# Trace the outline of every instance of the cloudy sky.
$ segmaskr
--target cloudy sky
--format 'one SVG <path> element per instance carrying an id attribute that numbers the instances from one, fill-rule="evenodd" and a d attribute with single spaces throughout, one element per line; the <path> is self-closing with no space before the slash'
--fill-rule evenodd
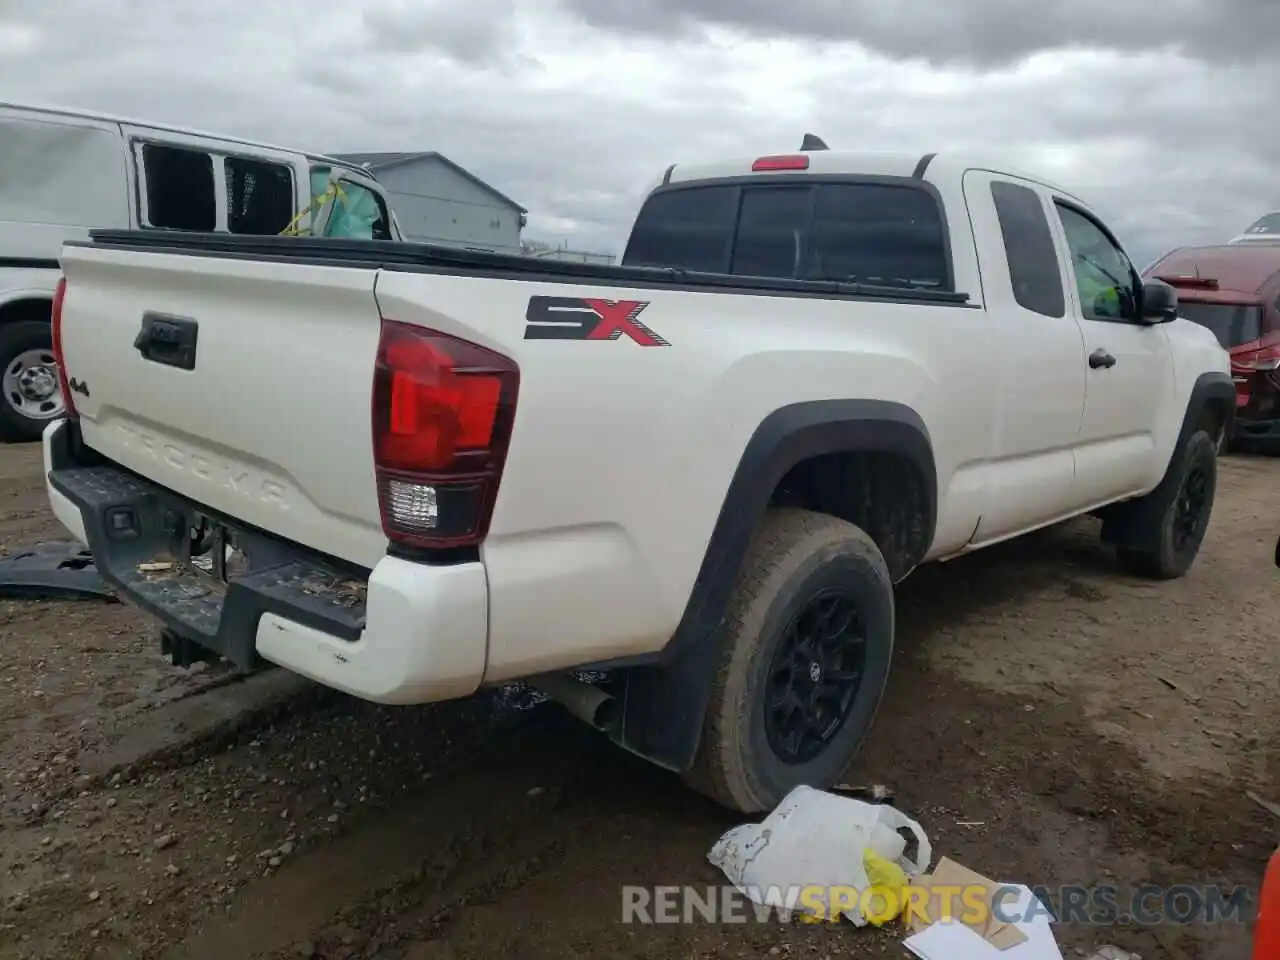
<path id="1" fill-rule="evenodd" d="M 645 183 L 672 162 L 793 149 L 805 131 L 818 132 L 834 149 L 977 150 L 1059 179 L 1111 217 L 1141 267 L 1171 245 L 1225 240 L 1265 211 L 1280 209 L 1280 2 L 1271 0 L 635 0 L 14 0 L 0 0 L 0 98 L 82 106 L 319 150 L 440 150 L 530 209 L 528 235 L 617 251 Z"/>

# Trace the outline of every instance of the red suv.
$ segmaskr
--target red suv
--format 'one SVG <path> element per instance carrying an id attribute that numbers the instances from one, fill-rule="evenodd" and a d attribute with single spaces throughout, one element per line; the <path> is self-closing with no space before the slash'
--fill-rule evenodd
<path id="1" fill-rule="evenodd" d="M 1157 278 L 1176 287 L 1180 315 L 1212 330 L 1229 354 L 1238 397 L 1233 440 L 1252 441 L 1280 448 L 1280 244 L 1261 243 L 1179 248 L 1168 253 L 1145 271 L 1146 278 Z"/>

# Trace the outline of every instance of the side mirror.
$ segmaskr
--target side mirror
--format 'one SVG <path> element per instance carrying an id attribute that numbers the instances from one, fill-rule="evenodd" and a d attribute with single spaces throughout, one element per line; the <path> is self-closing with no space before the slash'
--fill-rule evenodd
<path id="1" fill-rule="evenodd" d="M 1173 321 L 1178 315 L 1178 298 L 1176 290 L 1170 285 L 1161 281 L 1152 279 L 1143 284 L 1141 291 L 1140 317 L 1143 322 L 1152 324 Z"/>

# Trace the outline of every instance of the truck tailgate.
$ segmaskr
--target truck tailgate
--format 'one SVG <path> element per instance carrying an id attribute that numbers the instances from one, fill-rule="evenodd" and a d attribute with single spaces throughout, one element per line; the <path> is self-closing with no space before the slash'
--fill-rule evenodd
<path id="1" fill-rule="evenodd" d="M 293 263 L 69 245 L 61 257 L 67 284 L 60 327 L 64 363 L 85 444 L 112 460 L 206 507 L 268 532 L 365 566 L 372 566 L 385 552 L 373 472 L 370 403 L 380 321 L 374 293 L 376 269 Z"/>

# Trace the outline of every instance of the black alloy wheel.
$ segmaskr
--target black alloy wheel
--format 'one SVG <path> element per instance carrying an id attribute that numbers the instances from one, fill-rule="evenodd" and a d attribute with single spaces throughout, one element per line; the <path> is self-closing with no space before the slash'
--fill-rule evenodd
<path id="1" fill-rule="evenodd" d="M 790 765 L 805 764 L 821 753 L 842 729 L 863 679 L 866 652 L 865 633 L 854 598 L 845 590 L 830 587 L 811 598 L 791 621 L 771 661 L 765 705 L 765 731 L 770 746 L 780 760 Z"/>

